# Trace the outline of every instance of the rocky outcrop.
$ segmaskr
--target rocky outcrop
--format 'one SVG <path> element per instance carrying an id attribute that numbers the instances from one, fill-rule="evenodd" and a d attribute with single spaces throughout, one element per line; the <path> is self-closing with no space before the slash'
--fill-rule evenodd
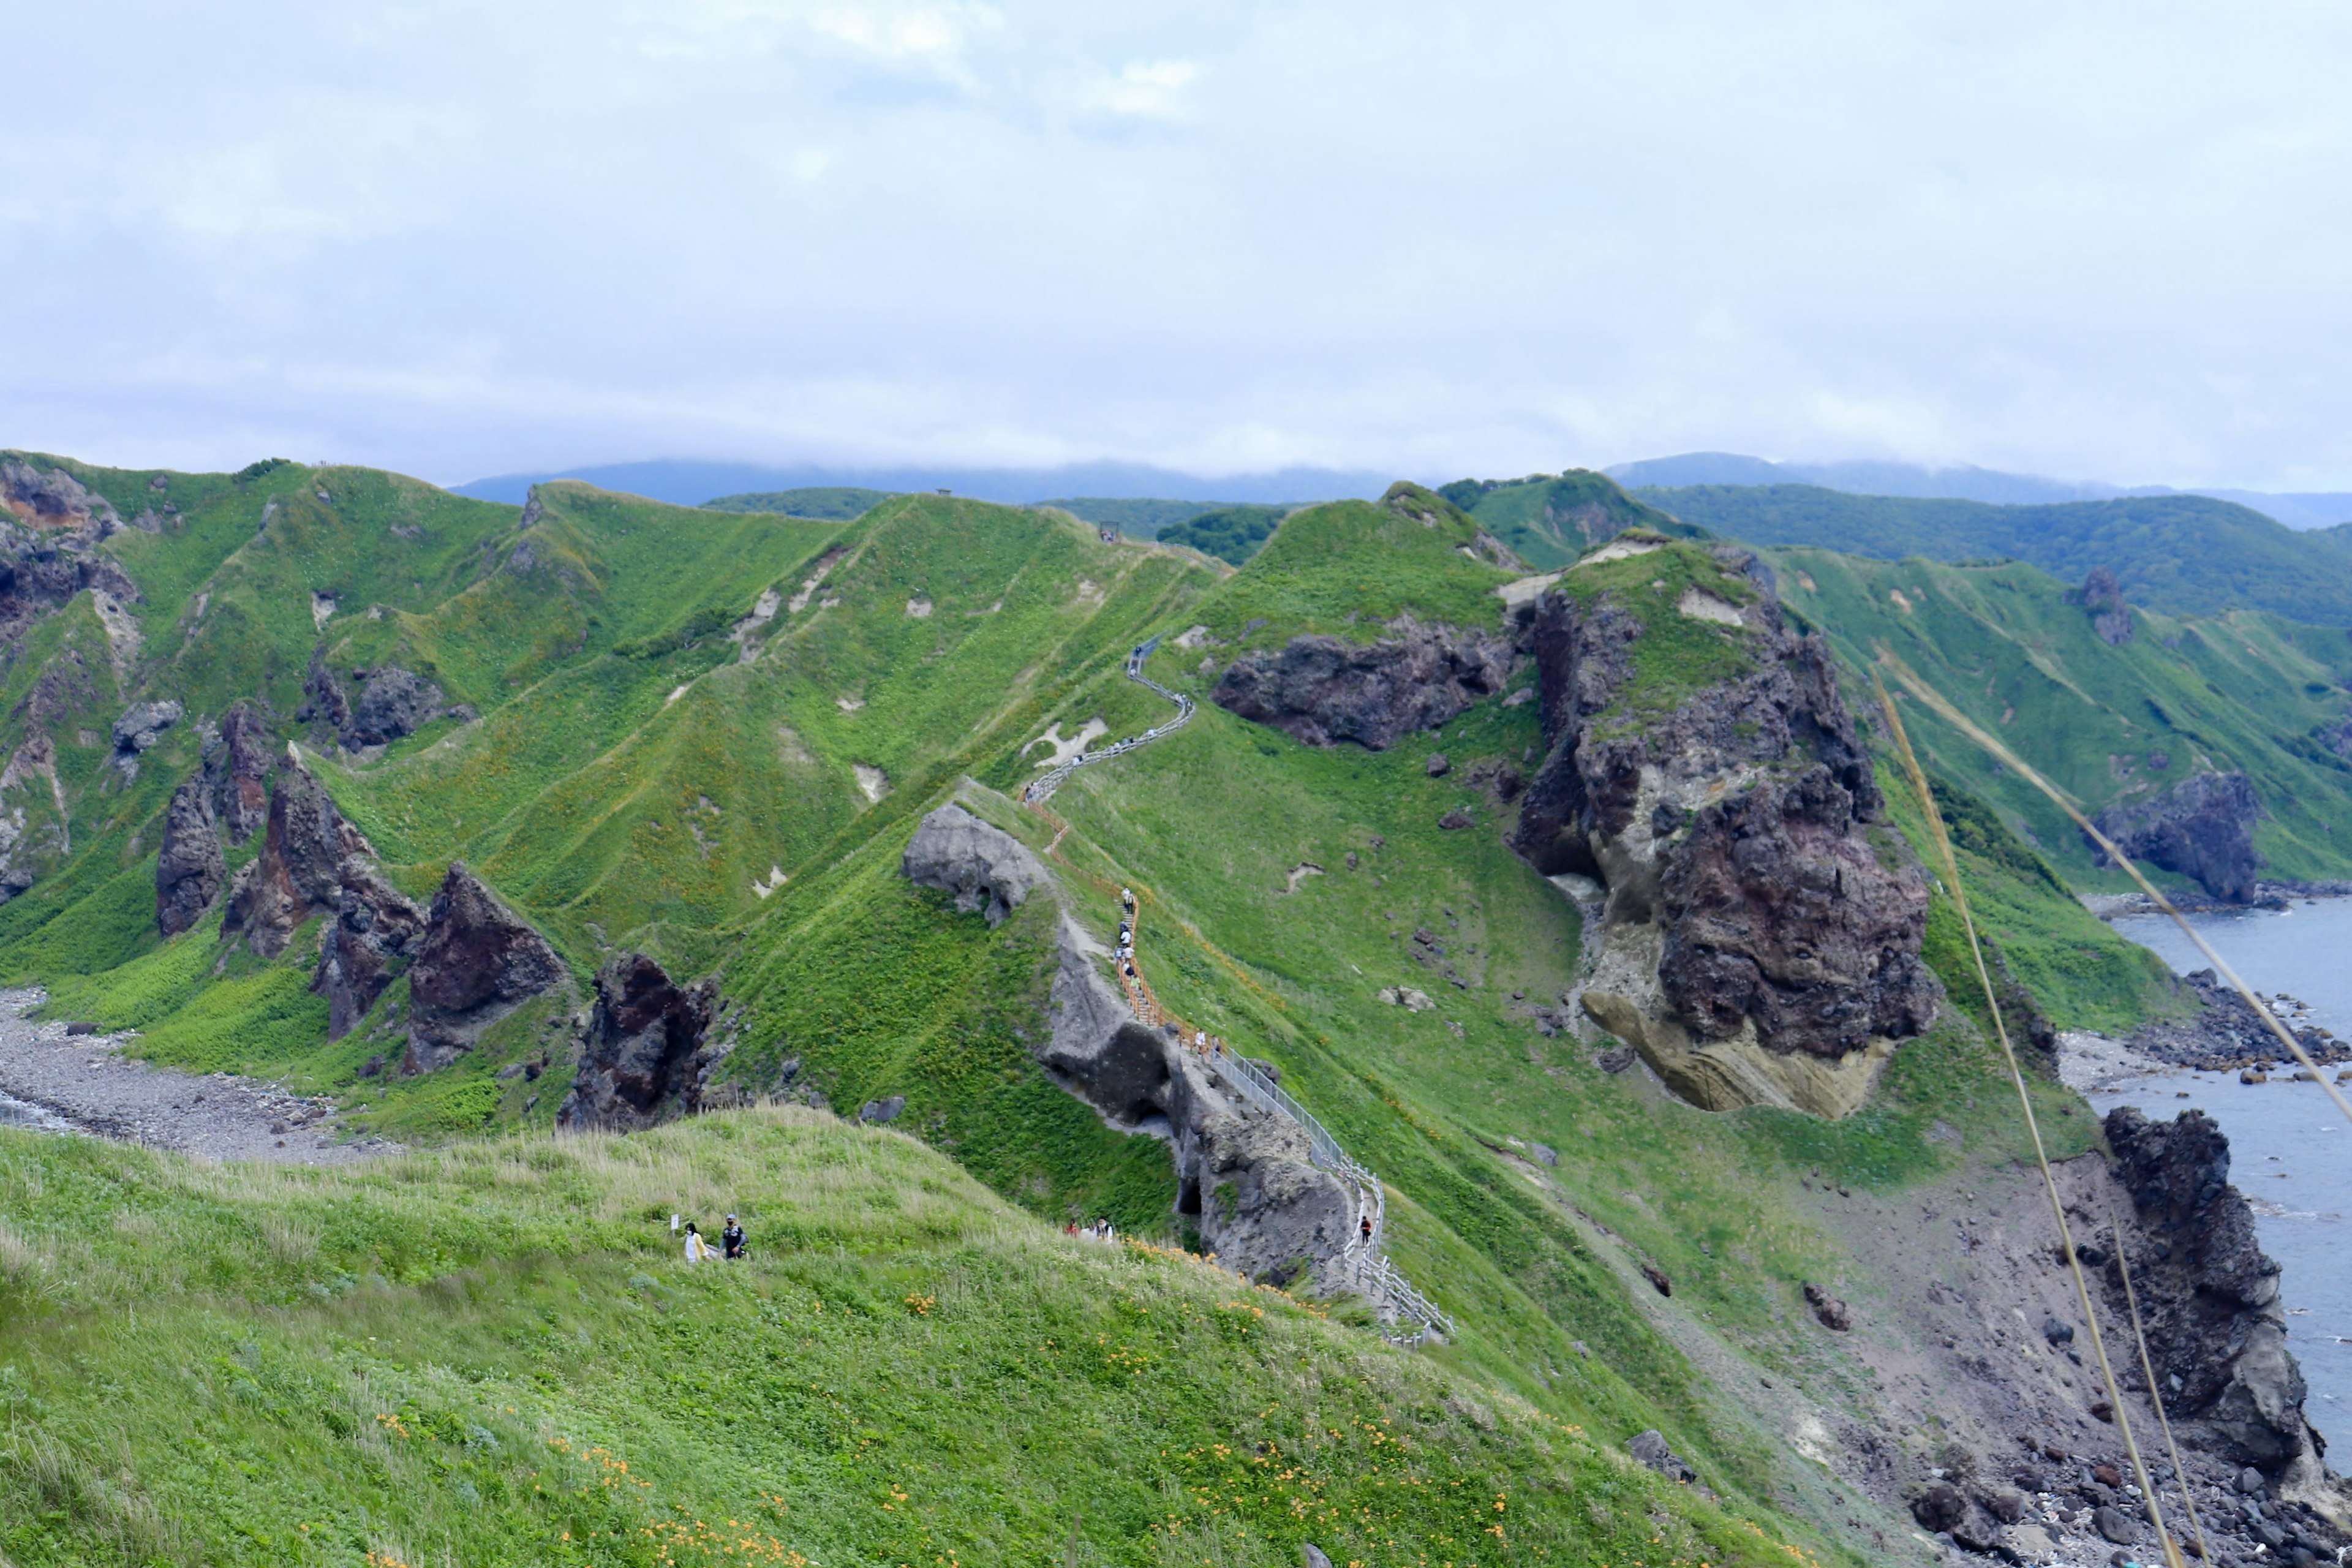
<path id="1" fill-rule="evenodd" d="M 341 901 L 342 861 L 352 855 L 372 856 L 373 851 L 359 830 L 341 818 L 331 797 L 289 748 L 272 781 L 263 849 L 240 873 L 232 889 L 223 923 L 224 934 L 242 932 L 257 955 L 273 958 L 285 950 L 297 928 L 311 917 L 337 910 Z"/>
<path id="2" fill-rule="evenodd" d="M 340 735 L 351 724 L 352 711 L 349 699 L 326 660 L 326 644 L 322 641 L 313 650 L 306 678 L 303 702 L 294 713 L 297 722 L 318 722 L 334 730 Z"/>
<path id="3" fill-rule="evenodd" d="M 732 1103 L 736 1096 L 714 1092 L 713 1076 L 733 1048 L 732 1037 L 713 1037 L 719 1013 L 717 981 L 709 977 L 681 988 L 653 958 L 630 952 L 611 958 L 594 976 L 595 998 L 574 1083 L 558 1112 L 558 1125 L 574 1130 L 635 1131 L 700 1110 L 714 1098 Z"/>
<path id="4" fill-rule="evenodd" d="M 2174 1418 L 2190 1417 L 2203 1426 L 2207 1447 L 2235 1465 L 2249 1465 L 2273 1475 L 2315 1464 L 2323 1446 L 2302 1415 L 2306 1386 L 2287 1345 L 2277 1265 L 2261 1251 L 2248 1202 L 2229 1182 L 2230 1151 L 2226 1138 L 2204 1112 L 2189 1110 L 2170 1122 L 2149 1121 L 2137 1109 L 2123 1106 L 2106 1115 L 2104 1127 L 2116 1156 L 2115 1175 L 2132 1198 L 2141 1226 L 2154 1243 L 2135 1252 L 2133 1276 L 2151 1355 Z M 2113 1293 L 2121 1296 L 2120 1265 L 2110 1258 L 2105 1268 Z"/>
<path id="5" fill-rule="evenodd" d="M 1053 1079 L 1118 1128 L 1167 1140 L 1179 1176 L 1179 1211 L 1197 1225 L 1204 1249 L 1254 1278 L 1282 1285 L 1310 1279 L 1326 1289 L 1345 1288 L 1346 1251 L 1355 1216 L 1353 1194 L 1344 1183 L 1313 1164 L 1305 1131 L 1292 1121 L 1260 1110 L 1228 1087 L 1170 1031 L 1141 1023 L 1106 973 L 1111 955 L 1064 911 L 1056 927 L 1056 962 L 1043 1032 L 1032 1053 Z M 998 919 L 1038 892 L 1060 898 L 1050 872 L 1020 843 L 961 805 L 950 804 L 925 817 L 901 865 L 910 880 L 956 892 L 960 909 Z"/>
<path id="6" fill-rule="evenodd" d="M 1695 583 L 1674 611 L 1554 586 L 1528 609 L 1549 753 L 1526 792 L 1512 843 L 1544 874 L 1595 877 L 1606 884 L 1602 954 L 1582 994 L 1588 1014 L 1636 1048 L 1680 1095 L 1713 1110 L 1765 1102 L 1840 1116 L 1858 1105 L 1895 1043 L 1929 1026 L 1941 989 L 1921 959 L 1927 883 L 1889 838 L 1873 839 L 1882 799 L 1840 697 L 1824 641 L 1788 631 L 1768 584 L 1740 552 L 1717 552 L 1717 587 Z M 1745 672 L 1683 694 L 1665 710 L 1636 688 L 1632 649 L 1648 631 L 1643 616 L 1674 613 L 1727 626 Z"/>
<path id="7" fill-rule="evenodd" d="M 992 927 L 999 923 L 1036 889 L 1049 885 L 1052 878 L 1041 862 L 1020 841 L 983 822 L 961 805 L 950 803 L 926 816 L 902 856 L 901 873 L 917 885 L 947 890 L 956 895 L 956 908 L 962 912 L 983 912 Z"/>
<path id="8" fill-rule="evenodd" d="M 2252 831 L 2262 812 L 2249 778 L 2242 772 L 2195 773 L 2158 795 L 2119 802 L 2105 808 L 2096 819 L 2097 826 L 2123 854 L 2196 879 L 2213 898 L 2232 902 L 2251 902 L 2256 892 L 2256 871 L 2267 862 L 2254 849 Z"/>
<path id="9" fill-rule="evenodd" d="M 1058 965 L 1049 999 L 1050 1035 L 1037 1057 L 1058 1083 L 1121 1129 L 1152 1132 L 1169 1139 L 1179 1181 L 1178 1212 L 1197 1225 L 1203 1249 L 1255 1279 L 1280 1286 L 1306 1283 L 1326 1290 L 1346 1288 L 1344 1258 L 1355 1219 L 1355 1199 L 1346 1183 L 1313 1164 L 1307 1131 L 1296 1122 L 1264 1110 L 1228 1088 L 1172 1031 L 1143 1025 L 1097 965 L 1109 955 L 1065 914 L 1059 929 Z"/>
<path id="10" fill-rule="evenodd" d="M 113 723 L 111 731 L 116 752 L 134 755 L 146 752 L 161 742 L 165 731 L 177 724 L 185 711 L 180 701 L 169 700 L 158 702 L 133 703 Z"/>
<path id="11" fill-rule="evenodd" d="M 174 793 L 168 806 L 156 873 L 158 929 L 167 939 L 194 927 L 217 900 L 226 879 L 226 865 L 208 789 L 201 775 L 189 778 Z"/>
<path id="12" fill-rule="evenodd" d="M 2106 567 L 2092 567 L 2081 587 L 2068 591 L 2067 600 L 2083 607 L 2092 620 L 2094 632 L 2110 647 L 2119 647 L 2131 640 L 2135 631 L 2132 613 L 2116 576 Z"/>
<path id="13" fill-rule="evenodd" d="M 1387 636 L 1365 647 L 1324 635 L 1297 636 L 1278 651 L 1244 654 L 1230 665 L 1211 694 L 1213 701 L 1245 719 L 1280 729 L 1307 744 L 1327 747 L 1345 741 L 1381 752 L 1413 731 L 1439 728 L 1475 701 L 1502 691 L 1512 668 L 1513 651 L 1507 640 L 1488 632 L 1420 624 L 1407 617 L 1390 624 Z"/>
<path id="14" fill-rule="evenodd" d="M 329 1039 L 340 1039 L 360 1022 L 418 948 L 427 921 L 425 912 L 397 889 L 364 857 L 347 856 L 340 865 L 335 922 L 327 934 L 310 990 L 326 997 L 330 1005 Z"/>
<path id="15" fill-rule="evenodd" d="M 268 725 L 251 705 L 242 700 L 232 706 L 223 719 L 217 737 L 205 753 L 205 775 L 211 790 L 215 813 L 234 844 L 244 845 L 266 823 L 268 799 L 268 782 L 275 743 Z"/>
<path id="16" fill-rule="evenodd" d="M 349 719 L 339 730 L 342 743 L 349 748 L 385 744 L 409 735 L 443 713 L 443 693 L 436 684 L 407 669 L 390 666 L 353 672 L 363 683 L 359 698 L 351 706 Z"/>
<path id="17" fill-rule="evenodd" d="M 0 459 L 0 649 L 15 647 L 29 626 L 87 589 L 117 605 L 140 602 L 140 591 L 121 567 L 96 546 L 121 525 L 113 507 L 61 469 L 37 469 L 23 459 Z"/>
<path id="18" fill-rule="evenodd" d="M 410 1036 L 402 1070 L 411 1074 L 444 1067 L 469 1050 L 483 1030 L 527 1000 L 570 984 L 569 973 L 551 945 L 535 929 L 508 908 L 460 862 L 453 862 L 434 899 L 423 938 L 408 972 L 412 1002 Z"/>

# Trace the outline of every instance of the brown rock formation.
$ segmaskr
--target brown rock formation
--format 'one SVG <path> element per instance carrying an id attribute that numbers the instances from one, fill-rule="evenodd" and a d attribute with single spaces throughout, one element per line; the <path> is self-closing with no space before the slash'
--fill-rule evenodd
<path id="1" fill-rule="evenodd" d="M 2105 567 L 2093 567 L 2081 586 L 2067 593 L 2068 600 L 2082 606 L 2092 619 L 2095 633 L 2110 647 L 2118 647 L 2131 640 L 2135 628 L 2131 611 L 2115 574 Z"/>
<path id="2" fill-rule="evenodd" d="M 650 956 L 633 952 L 615 955 L 595 975 L 595 996 L 578 1073 L 558 1115 L 558 1125 L 581 1130 L 635 1131 L 700 1110 L 713 1095 L 712 1075 L 732 1049 L 732 1039 L 710 1040 L 718 1008 L 717 981 L 709 977 L 680 988 Z"/>
<path id="3" fill-rule="evenodd" d="M 1389 626 L 1390 635 L 1366 647 L 1326 636 L 1299 636 L 1276 652 L 1246 654 L 1233 661 L 1212 693 L 1212 700 L 1245 719 L 1279 728 L 1305 743 L 1323 747 L 1348 741 L 1375 751 L 1385 750 L 1411 732 L 1440 727 L 1477 700 L 1501 692 L 1511 670 L 1512 650 L 1507 641 L 1488 632 L 1425 625 L 1403 617 Z"/>
<path id="4" fill-rule="evenodd" d="M 323 943 L 311 990 L 327 997 L 330 1005 L 329 1038 L 337 1040 L 350 1032 L 397 975 L 399 965 L 415 953 L 425 926 L 425 914 L 394 887 L 362 856 L 349 856 L 341 863 L 335 922 Z"/>
<path id="5" fill-rule="evenodd" d="M 166 939 L 193 928 L 213 906 L 226 879 L 226 860 L 211 804 L 210 792 L 200 775 L 181 784 L 170 801 L 156 871 L 158 928 Z"/>
<path id="6" fill-rule="evenodd" d="M 1555 586 L 1528 609 L 1549 752 L 1527 790 L 1513 843 L 1541 871 L 1597 877 L 1608 885 L 1603 957 L 1583 995 L 1588 1013 L 1635 1047 L 1685 1098 L 1717 1110 L 1762 1101 L 1840 1115 L 1856 1106 L 1894 1041 L 1927 1028 L 1942 994 L 1919 956 L 1927 903 L 1926 879 L 1914 869 L 1889 869 L 1869 835 L 1882 800 L 1836 688 L 1826 644 L 1788 631 L 1764 579 L 1739 552 L 1717 552 L 1717 564 L 1767 592 L 1742 610 L 1705 602 L 1679 613 L 1732 626 L 1748 672 L 1686 695 L 1668 711 L 1625 718 L 1634 646 L 1659 606 L 1637 611 L 1606 593 L 1585 600 Z"/>
<path id="7" fill-rule="evenodd" d="M 2110 1111 L 2104 1125 L 2116 1156 L 2115 1176 L 2131 1195 L 2141 1226 L 2155 1244 L 2135 1250 L 2133 1277 L 2158 1376 L 2167 1381 L 2169 1411 L 2200 1421 L 2210 1435 L 2208 1446 L 2231 1462 L 2277 1474 L 2320 1451 L 2319 1441 L 2303 1416 L 2305 1384 L 2287 1346 L 2277 1264 L 2261 1251 L 2248 1202 L 2231 1183 L 2228 1140 L 2202 1111 L 2188 1110 L 2170 1122 L 2152 1122 L 2133 1107 Z M 2119 1266 L 2110 1258 L 2105 1268 L 2114 1294 L 2121 1295 Z"/>
<path id="8" fill-rule="evenodd" d="M 206 751 L 205 770 L 213 793 L 214 810 L 234 844 L 243 845 L 266 822 L 268 808 L 268 780 L 276 745 L 267 724 L 249 702 L 242 701 L 233 704 L 222 720 L 218 739 Z"/>
<path id="9" fill-rule="evenodd" d="M 295 930 L 312 916 L 337 910 L 341 897 L 341 866 L 347 855 L 373 855 L 364 837 L 341 817 L 330 795 L 289 749 L 272 783 L 263 851 L 241 872 L 233 887 L 223 925 L 224 934 L 243 931 L 256 954 L 272 958 L 285 950 Z"/>
<path id="10" fill-rule="evenodd" d="M 483 1030 L 526 1000 L 569 984 L 569 973 L 551 945 L 526 921 L 510 910 L 460 862 L 453 862 L 432 904 L 424 937 L 408 972 L 412 996 L 410 1039 L 402 1070 L 410 1074 L 443 1067 L 468 1050 Z"/>

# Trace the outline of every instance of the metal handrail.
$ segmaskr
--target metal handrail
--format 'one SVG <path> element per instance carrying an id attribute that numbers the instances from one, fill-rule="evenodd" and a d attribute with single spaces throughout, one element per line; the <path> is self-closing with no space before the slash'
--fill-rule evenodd
<path id="1" fill-rule="evenodd" d="M 1192 717 L 1196 706 L 1191 697 L 1169 689 L 1142 673 L 1144 665 L 1161 639 L 1156 636 L 1130 650 L 1125 668 L 1127 679 L 1145 687 L 1177 705 L 1177 716 L 1140 733 L 1095 752 L 1084 752 L 1058 764 L 1024 787 L 1023 800 L 1031 805 L 1043 804 L 1079 767 L 1109 760 L 1180 729 Z"/>
<path id="2" fill-rule="evenodd" d="M 1264 1068 L 1223 1047 L 1200 1054 L 1214 1074 L 1261 1110 L 1289 1120 L 1307 1131 L 1312 1163 L 1339 1176 L 1356 1193 L 1358 1215 L 1369 1212 L 1373 1223 L 1369 1236 L 1352 1233 L 1341 1255 L 1353 1260 L 1358 1288 L 1396 1320 L 1416 1325 L 1410 1332 L 1387 1334 L 1391 1342 L 1418 1345 L 1434 1334 L 1455 1335 L 1455 1321 L 1410 1283 L 1381 1248 L 1385 1231 L 1385 1189 L 1377 1175 L 1351 1157 L 1326 1128 Z M 1175 703 L 1179 710 L 1171 720 L 1100 751 L 1082 752 L 1053 768 L 1024 788 L 1024 802 L 1041 806 L 1078 767 L 1109 760 L 1180 729 L 1194 714 L 1194 700 L 1145 676 L 1144 666 L 1161 640 L 1156 636 L 1130 650 L 1125 665 L 1126 678 Z M 1119 977 L 1136 1012 L 1147 1025 L 1168 1025 L 1186 1033 L 1181 1023 L 1170 1017 L 1139 971 Z"/>

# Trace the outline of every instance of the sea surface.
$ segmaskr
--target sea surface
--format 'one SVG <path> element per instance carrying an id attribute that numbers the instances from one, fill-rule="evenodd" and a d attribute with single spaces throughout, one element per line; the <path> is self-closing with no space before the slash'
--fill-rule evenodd
<path id="1" fill-rule="evenodd" d="M 2282 1081 L 2243 1087 L 2233 1075 L 2173 1071 L 2090 1098 L 2100 1114 L 2119 1104 L 2134 1104 L 2152 1118 L 2168 1119 L 2189 1106 L 2207 1110 L 2231 1140 L 2232 1181 L 2252 1203 L 2262 1246 L 2281 1266 L 2290 1343 L 2310 1388 L 2305 1415 L 2326 1436 L 2352 1444 L 2352 1129 L 2318 1084 Z M 2296 900 L 2284 911 L 2256 910 L 2189 917 L 2199 931 L 2266 1001 L 2281 991 L 2310 1005 L 2312 1022 L 2352 1040 L 2352 899 Z M 2210 965 L 2167 916 L 2129 916 L 2113 921 L 2116 931 L 2154 950 L 2179 973 Z"/>

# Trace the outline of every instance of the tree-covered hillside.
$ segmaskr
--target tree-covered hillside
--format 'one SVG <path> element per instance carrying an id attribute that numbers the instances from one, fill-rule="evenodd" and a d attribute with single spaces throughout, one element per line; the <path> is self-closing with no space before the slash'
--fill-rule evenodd
<path id="1" fill-rule="evenodd" d="M 2074 584 L 2098 567 L 2113 572 L 2132 602 L 2173 614 L 2213 615 L 2250 608 L 2311 624 L 2352 627 L 2352 555 L 2341 529 L 2298 532 L 2242 506 L 2197 496 L 2157 496 L 2045 505 L 1999 505 L 1968 500 L 1860 496 L 1805 485 L 1708 486 L 1636 491 L 1640 500 L 1719 535 L 1759 546 L 1807 546 L 1891 560 L 1916 555 L 1950 563 L 2012 557 Z"/>

